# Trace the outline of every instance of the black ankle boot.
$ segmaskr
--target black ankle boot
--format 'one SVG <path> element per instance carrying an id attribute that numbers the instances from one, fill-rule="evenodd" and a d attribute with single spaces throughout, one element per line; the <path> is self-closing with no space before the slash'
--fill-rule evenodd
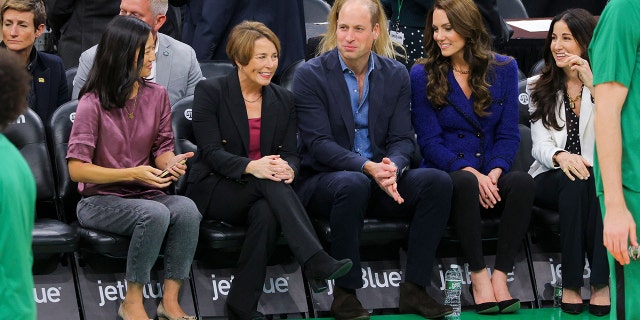
<path id="1" fill-rule="evenodd" d="M 353 320 L 357 319 L 361 320 L 365 319 L 369 319 L 370 316 L 367 310 L 364 309 L 357 297 L 355 293 L 355 290 L 342 288 L 338 286 L 334 286 L 333 301 L 331 307 L 331 315 L 337 320 Z"/>
<path id="2" fill-rule="evenodd" d="M 400 284 L 399 312 L 405 314 L 417 314 L 425 318 L 433 319 L 436 318 L 440 318 L 453 313 L 452 307 L 440 304 L 427 294 L 424 288 L 410 282 L 405 282 Z"/>
<path id="3" fill-rule="evenodd" d="M 348 273 L 352 266 L 352 261 L 349 259 L 344 259 L 339 261 L 330 256 L 323 249 L 315 254 L 304 263 L 304 273 L 313 291 L 319 293 L 328 289 L 326 281 L 338 278 Z"/>

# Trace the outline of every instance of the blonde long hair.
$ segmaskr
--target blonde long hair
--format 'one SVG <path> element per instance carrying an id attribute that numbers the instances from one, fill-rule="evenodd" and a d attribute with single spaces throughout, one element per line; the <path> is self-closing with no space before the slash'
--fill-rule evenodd
<path id="1" fill-rule="evenodd" d="M 393 59 L 405 57 L 405 49 L 400 45 L 392 41 L 389 35 L 387 23 L 387 19 L 380 0 L 357 0 L 362 2 L 366 2 L 370 12 L 371 18 L 371 22 L 372 28 L 377 23 L 380 29 L 378 38 L 374 41 L 372 49 L 376 54 Z M 336 36 L 337 24 L 339 13 L 345 3 L 353 0 L 336 0 L 333 5 L 328 17 L 328 26 L 327 31 L 320 42 L 317 55 L 334 49 L 337 45 L 337 40 Z"/>

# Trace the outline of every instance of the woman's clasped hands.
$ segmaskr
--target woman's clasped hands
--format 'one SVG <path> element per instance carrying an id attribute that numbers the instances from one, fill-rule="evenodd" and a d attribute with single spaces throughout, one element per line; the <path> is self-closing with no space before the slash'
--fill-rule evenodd
<path id="1" fill-rule="evenodd" d="M 287 161 L 283 160 L 279 155 L 268 155 L 256 160 L 251 161 L 247 167 L 245 172 L 254 176 L 260 179 L 267 179 L 278 182 L 283 181 L 287 184 L 292 183 L 295 177 L 295 174 L 293 170 L 289 165 Z"/>

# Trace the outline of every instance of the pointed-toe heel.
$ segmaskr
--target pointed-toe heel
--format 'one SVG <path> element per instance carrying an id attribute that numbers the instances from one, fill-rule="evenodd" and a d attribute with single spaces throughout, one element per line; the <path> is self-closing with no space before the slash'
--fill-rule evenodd
<path id="1" fill-rule="evenodd" d="M 496 302 L 484 302 L 486 303 L 475 304 L 475 308 L 476 313 L 481 314 L 496 314 L 500 312 L 499 304 Z M 470 284 L 469 289 L 470 293 L 475 303 L 475 298 L 473 292 L 473 286 L 471 285 Z"/>
<path id="2" fill-rule="evenodd" d="M 513 313 L 519 310 L 521 306 L 520 301 L 519 299 L 511 299 L 507 300 L 501 301 L 498 302 L 499 312 L 503 314 Z"/>
<path id="3" fill-rule="evenodd" d="M 599 305 L 589 304 L 589 313 L 590 313 L 595 316 L 604 316 L 609 314 L 610 312 L 611 306 L 609 305 Z"/>
<path id="4" fill-rule="evenodd" d="M 571 314 L 578 314 L 582 313 L 584 307 L 582 303 L 566 303 L 562 302 L 561 305 L 561 310 L 566 313 Z"/>

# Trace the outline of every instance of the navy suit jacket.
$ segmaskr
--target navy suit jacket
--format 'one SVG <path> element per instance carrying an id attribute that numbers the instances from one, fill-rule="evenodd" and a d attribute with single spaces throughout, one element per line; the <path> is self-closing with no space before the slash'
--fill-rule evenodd
<path id="1" fill-rule="evenodd" d="M 296 72 L 293 84 L 293 91 L 295 96 L 299 130 L 302 143 L 301 150 L 302 179 L 317 172 L 348 171 L 361 171 L 364 163 L 369 160 L 380 162 L 383 157 L 388 157 L 396 164 L 400 173 L 409 167 L 414 150 L 414 133 L 411 123 L 410 102 L 411 96 L 409 76 L 406 67 L 397 61 L 379 56 L 372 52 L 374 64 L 369 80 L 369 130 L 373 156 L 370 160 L 353 151 L 355 126 L 348 89 L 338 55 L 338 50 L 334 49 L 319 56 L 302 65 Z"/>
<path id="2" fill-rule="evenodd" d="M 226 44 L 232 28 L 245 20 L 262 22 L 276 34 L 281 44 L 281 54 L 276 74 L 278 74 L 294 63 L 305 58 L 306 31 L 304 21 L 303 0 L 297 0 L 195 0 L 191 0 L 186 7 L 182 40 L 193 47 L 199 60 L 228 60 L 226 53 Z"/>
<path id="3" fill-rule="evenodd" d="M 55 55 L 45 53 L 41 52 L 37 52 L 37 60 L 34 67 L 33 74 L 33 90 L 35 90 L 35 105 L 31 106 L 42 119 L 45 124 L 55 110 L 62 104 L 67 102 L 68 92 L 64 65 L 61 58 Z"/>
<path id="4" fill-rule="evenodd" d="M 245 168 L 251 160 L 248 156 L 249 148 L 249 128 L 246 108 L 241 91 L 237 72 L 232 72 L 225 76 L 203 80 L 196 85 L 192 116 L 193 129 L 198 149 L 196 157 L 187 178 L 187 195 L 192 198 L 198 207 L 204 212 L 220 179 L 230 179 L 242 182 Z M 263 156 L 279 154 L 283 160 L 287 161 L 297 176 L 299 164 L 299 158 L 296 151 L 296 117 L 293 97 L 289 91 L 274 84 L 270 84 L 262 89 L 262 106 L 260 140 L 260 151 Z"/>

